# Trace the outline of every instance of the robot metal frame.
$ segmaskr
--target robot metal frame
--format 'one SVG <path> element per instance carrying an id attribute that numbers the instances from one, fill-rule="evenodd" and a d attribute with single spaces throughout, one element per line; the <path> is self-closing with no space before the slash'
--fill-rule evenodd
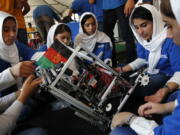
<path id="1" fill-rule="evenodd" d="M 127 80 L 122 77 L 121 73 L 118 73 L 111 68 L 95 55 L 84 47 L 82 46 L 77 46 L 76 49 L 68 48 L 72 53 L 71 55 L 61 68 L 58 73 L 53 71 L 54 73 L 48 74 L 50 73 L 47 73 L 46 69 L 43 70 L 45 78 L 49 79 L 49 83 L 46 83 L 45 86 L 48 91 L 56 97 L 65 101 L 71 104 L 72 108 L 75 109 L 75 114 L 84 119 L 89 121 L 93 124 L 98 126 L 103 130 L 107 129 L 110 125 L 111 120 L 114 114 L 120 111 L 122 111 L 121 110 L 131 94 L 134 90 L 139 81 L 138 76 L 137 78 L 133 84 L 129 83 Z M 66 92 L 67 89 L 71 91 L 78 92 L 80 93 L 80 96 L 83 96 L 81 92 L 83 89 L 78 86 L 67 79 L 65 79 L 67 75 L 65 75 L 65 73 L 68 68 L 71 64 L 73 60 L 78 57 L 83 61 L 85 59 L 86 61 L 90 59 L 93 59 L 93 63 L 97 63 L 94 65 L 97 65 L 102 68 L 112 76 L 112 79 L 108 85 L 101 94 L 97 103 L 92 106 L 91 99 L 87 99 L 87 102 L 85 103 L 76 96 L 72 96 L 72 95 Z M 108 113 L 104 112 L 104 108 L 108 110 L 112 108 L 111 104 L 106 104 L 106 107 L 102 107 L 107 100 L 111 100 L 113 96 L 116 97 L 116 103 L 118 103 L 113 111 L 115 111 L 110 116 L 106 115 Z M 113 94 L 112 90 L 118 83 L 118 87 L 117 87 L 115 88 L 119 90 L 112 96 L 111 95 Z M 60 82 L 61 86 L 63 82 L 68 85 L 63 86 L 66 87 L 65 90 L 61 87 L 60 89 L 59 84 Z M 88 56 L 81 53 L 82 49 Z M 124 90 L 120 91 L 122 87 Z M 115 96 L 118 95 L 119 93 L 119 96 Z M 120 85 L 121 88 L 119 88 Z M 50 77 L 53 76 L 55 77 Z"/>

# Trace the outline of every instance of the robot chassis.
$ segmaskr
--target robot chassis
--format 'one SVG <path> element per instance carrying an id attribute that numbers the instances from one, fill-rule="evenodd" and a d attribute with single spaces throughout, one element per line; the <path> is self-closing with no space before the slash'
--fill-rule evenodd
<path id="1" fill-rule="evenodd" d="M 50 69 L 39 69 L 38 74 L 44 76 L 45 80 L 41 87 L 44 90 L 46 90 L 56 97 L 57 99 L 61 99 L 71 104 L 71 107 L 75 110 L 75 114 L 80 117 L 86 120 L 99 127 L 103 130 L 109 129 L 110 123 L 112 118 L 115 113 L 120 112 L 124 105 L 125 104 L 137 85 L 146 86 L 149 82 L 149 76 L 144 73 L 137 72 L 131 75 L 130 78 L 136 76 L 135 82 L 130 83 L 123 77 L 121 73 L 118 73 L 111 68 L 101 60 L 95 55 L 87 50 L 86 48 L 78 46 L 75 50 L 69 49 L 73 52 L 66 63 L 62 64 L 59 64 L 54 67 Z M 79 76 L 77 81 L 72 81 L 72 71 L 68 68 L 74 59 L 79 60 L 81 67 L 81 73 Z M 89 56 L 82 57 L 80 53 L 80 49 L 81 50 L 85 51 Z M 93 64 L 88 64 L 87 60 L 91 60 L 89 59 L 93 60 Z"/>

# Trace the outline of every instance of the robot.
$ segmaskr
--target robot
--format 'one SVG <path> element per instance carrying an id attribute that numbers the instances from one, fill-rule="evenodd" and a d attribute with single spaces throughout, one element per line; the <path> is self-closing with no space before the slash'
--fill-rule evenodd
<path id="1" fill-rule="evenodd" d="M 41 86 L 41 88 L 49 92 L 56 97 L 65 101 L 69 103 L 74 110 L 76 115 L 90 122 L 95 125 L 99 126 L 101 129 L 105 130 L 110 127 L 110 123 L 112 118 L 115 113 L 121 111 L 122 108 L 127 101 L 129 97 L 139 83 L 145 87 L 148 83 L 148 76 L 144 74 L 141 77 L 138 72 L 130 77 L 138 76 L 136 80 L 132 83 L 128 82 L 121 73 L 118 73 L 111 68 L 96 56 L 92 53 L 82 46 L 79 46 L 75 49 L 70 48 L 57 41 L 55 43 L 51 46 L 60 46 L 69 53 L 69 55 L 66 60 L 61 61 L 61 60 L 52 66 L 44 68 L 40 63 L 35 74 L 39 76 L 44 76 L 44 82 Z M 80 65 L 77 68 L 78 74 L 74 75 L 75 70 L 70 68 L 74 62 L 72 61 L 76 61 L 76 65 Z"/>

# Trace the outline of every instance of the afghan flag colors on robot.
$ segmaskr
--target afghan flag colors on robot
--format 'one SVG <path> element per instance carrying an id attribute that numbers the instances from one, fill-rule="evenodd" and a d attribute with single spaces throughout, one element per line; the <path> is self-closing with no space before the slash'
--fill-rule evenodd
<path id="1" fill-rule="evenodd" d="M 61 63 L 65 63 L 68 59 L 72 53 L 67 47 L 60 42 L 56 40 L 55 40 L 53 44 L 51 46 L 44 54 L 36 63 L 36 64 L 42 68 L 50 68 L 54 67 L 55 64 Z"/>

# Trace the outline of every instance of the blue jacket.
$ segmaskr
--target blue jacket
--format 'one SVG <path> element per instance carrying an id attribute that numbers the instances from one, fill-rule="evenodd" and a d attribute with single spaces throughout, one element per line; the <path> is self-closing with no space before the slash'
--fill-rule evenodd
<path id="1" fill-rule="evenodd" d="M 37 53 L 37 50 L 33 50 L 30 48 L 29 48 L 25 45 L 19 42 L 16 42 L 17 47 L 19 52 L 20 61 L 23 61 L 30 60 L 32 56 L 36 51 Z M 8 87 L 10 88 L 5 89 L 0 92 L 0 96 L 3 96 L 8 94 L 12 92 L 17 90 L 17 89 L 16 85 L 12 86 Z M 8 62 L 4 60 L 0 59 L 0 72 L 2 72 L 6 69 L 12 66 L 11 65 L 9 62 Z"/>
<path id="2" fill-rule="evenodd" d="M 99 58 L 103 61 L 105 61 L 107 59 L 111 59 L 112 57 L 112 48 L 110 47 L 110 43 L 99 43 L 97 42 L 93 51 L 93 52 L 97 57 L 101 52 L 102 54 L 103 55 Z"/>
<path id="3" fill-rule="evenodd" d="M 173 113 L 171 115 L 167 116 L 163 119 L 163 124 L 155 128 L 154 131 L 155 135 L 179 135 L 180 133 L 180 95 L 179 93 L 177 100 L 178 100 L 178 104 L 175 109 Z"/>
<path id="4" fill-rule="evenodd" d="M 161 57 L 156 67 L 156 69 L 159 69 L 159 72 L 163 73 L 167 76 L 172 76 L 176 71 L 180 71 L 180 56 L 179 54 L 180 50 L 180 46 L 175 45 L 172 40 L 173 39 L 167 38 L 164 42 L 162 46 L 161 55 Z M 149 51 L 145 49 L 142 45 L 138 44 L 137 45 L 137 53 L 138 57 L 146 60 L 147 61 L 148 61 Z"/>

